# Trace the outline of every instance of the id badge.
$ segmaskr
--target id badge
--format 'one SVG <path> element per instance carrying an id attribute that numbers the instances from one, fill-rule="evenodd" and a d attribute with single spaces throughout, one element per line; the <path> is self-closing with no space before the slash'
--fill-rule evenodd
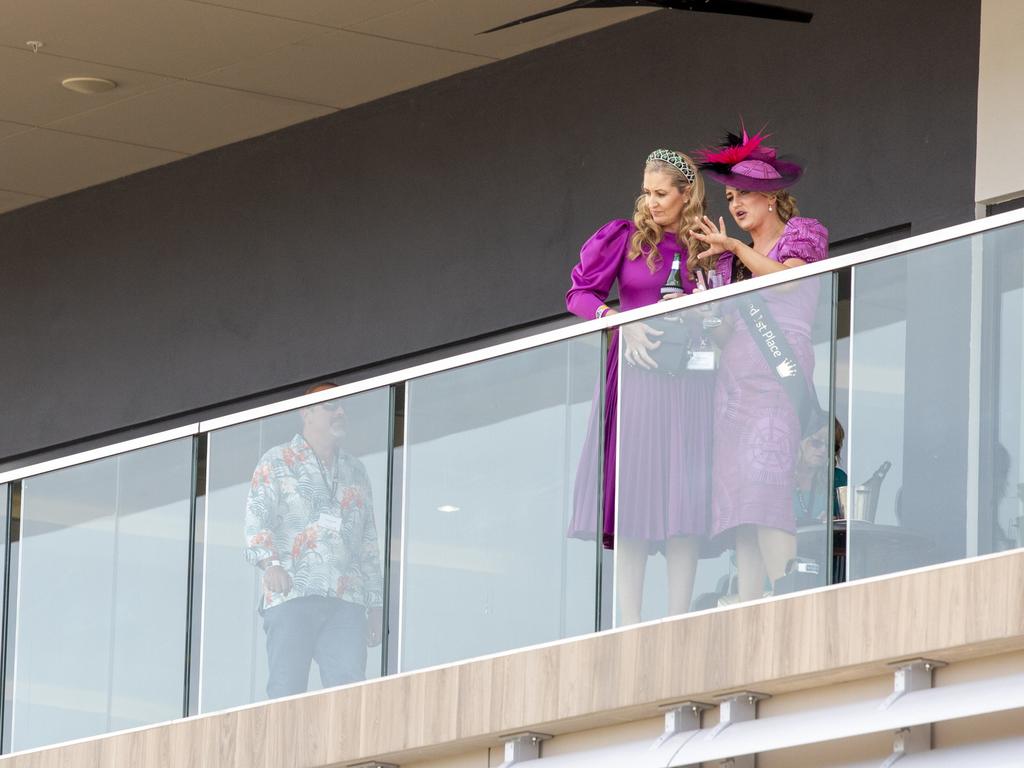
<path id="1" fill-rule="evenodd" d="M 340 532 L 341 526 L 341 517 L 336 516 L 325 513 L 320 513 L 317 523 L 319 527 L 336 533 Z"/>
<path id="2" fill-rule="evenodd" d="M 687 370 L 706 371 L 714 371 L 717 367 L 717 353 L 715 349 L 712 348 L 708 349 L 698 349 L 693 351 L 687 363 Z"/>

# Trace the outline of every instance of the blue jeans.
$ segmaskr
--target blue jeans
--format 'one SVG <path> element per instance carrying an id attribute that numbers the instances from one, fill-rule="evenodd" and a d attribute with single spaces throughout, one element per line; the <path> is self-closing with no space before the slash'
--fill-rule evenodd
<path id="1" fill-rule="evenodd" d="M 316 659 L 324 686 L 328 688 L 365 679 L 367 615 L 364 607 L 340 599 L 318 596 L 307 596 L 292 599 L 263 611 L 263 623 L 266 634 L 269 671 L 267 694 L 271 699 L 307 691 L 311 661 Z"/>

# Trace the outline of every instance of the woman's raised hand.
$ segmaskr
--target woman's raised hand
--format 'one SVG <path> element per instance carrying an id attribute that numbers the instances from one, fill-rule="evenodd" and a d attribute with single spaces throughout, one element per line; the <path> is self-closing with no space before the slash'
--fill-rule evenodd
<path id="1" fill-rule="evenodd" d="M 720 217 L 718 226 L 706 215 L 698 223 L 698 230 L 691 229 L 690 233 L 700 242 L 707 244 L 709 248 L 699 254 L 699 258 L 703 259 L 708 257 L 717 256 L 723 252 L 731 250 L 730 245 L 731 240 L 726 231 L 724 217 Z"/>
<path id="2" fill-rule="evenodd" d="M 648 369 L 658 368 L 657 364 L 650 355 L 650 351 L 660 346 L 661 342 L 651 336 L 659 336 L 665 333 L 640 322 L 635 322 L 621 327 L 621 333 L 624 344 L 624 352 L 623 357 L 628 364 L 635 365 Z"/>

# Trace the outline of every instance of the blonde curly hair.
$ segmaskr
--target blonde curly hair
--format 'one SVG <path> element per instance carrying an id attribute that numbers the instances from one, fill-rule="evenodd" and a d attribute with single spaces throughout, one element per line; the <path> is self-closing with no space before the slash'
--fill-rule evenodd
<path id="1" fill-rule="evenodd" d="M 676 166 L 661 160 L 649 160 L 645 166 L 645 172 L 662 172 L 670 177 L 676 189 L 683 193 L 689 192 L 689 197 L 680 214 L 677 239 L 685 246 L 687 251 L 687 270 L 692 280 L 697 266 L 705 268 L 710 267 L 699 256 L 700 242 L 689 233 L 694 228 L 706 213 L 705 187 L 703 178 L 696 168 L 694 161 L 686 154 L 676 151 L 694 170 L 695 178 L 692 185 Z M 661 267 L 661 257 L 656 247 L 664 235 L 664 229 L 654 221 L 646 202 L 646 195 L 641 194 L 636 201 L 633 219 L 636 229 L 631 238 L 627 258 L 632 261 L 643 255 L 651 272 L 655 272 Z"/>

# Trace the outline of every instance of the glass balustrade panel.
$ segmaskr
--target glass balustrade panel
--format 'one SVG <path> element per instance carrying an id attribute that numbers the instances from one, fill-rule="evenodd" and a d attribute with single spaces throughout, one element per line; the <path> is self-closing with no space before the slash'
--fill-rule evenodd
<path id="1" fill-rule="evenodd" d="M 599 393 L 602 371 L 600 334 L 593 334 L 417 379 L 407 382 L 406 429 L 402 557 L 400 669 L 414 669 L 595 631 L 601 436 L 603 432 Z"/>
<path id="2" fill-rule="evenodd" d="M 7 484 L 0 484 L 0 573 L 5 572 L 7 563 L 7 544 L 9 533 L 12 527 L 16 530 L 20 522 L 20 510 L 15 513 L 11 503 L 11 486 Z M 9 712 L 11 708 L 9 697 L 5 697 L 5 712 Z M 9 674 L 5 684 L 5 689 L 8 693 L 11 689 Z M 3 617 L 6 623 L 7 610 L 7 602 L 5 597 Z M 4 731 L 9 733 L 9 718 L 3 724 Z M 8 637 L 9 647 L 13 647 L 12 639 Z"/>
<path id="3" fill-rule="evenodd" d="M 5 736 L 7 750 L 20 750 L 180 717 L 183 712 L 192 467 L 192 438 L 186 438 L 22 480 L 20 505 L 13 511 L 11 584 L 8 600 L 8 689 Z"/>
<path id="4" fill-rule="evenodd" d="M 824 585 L 834 565 L 829 556 L 829 517 L 840 513 L 833 486 L 845 477 L 841 470 L 833 475 L 833 423 L 829 411 L 832 370 L 832 274 L 824 274 L 719 300 L 625 325 L 614 347 L 618 398 L 615 457 L 615 622 L 624 625 Z"/>
<path id="5" fill-rule="evenodd" d="M 199 710 L 205 712 L 379 676 L 381 672 L 383 570 L 387 505 L 387 470 L 390 396 L 387 387 L 213 431 L 209 436 L 202 561 L 203 584 Z"/>
<path id="6" fill-rule="evenodd" d="M 1022 423 L 1024 364 L 1022 265 L 1024 261 L 1024 225 L 1017 224 L 855 267 L 853 277 L 849 420 L 850 424 L 849 569 L 851 578 L 863 578 L 1022 546 L 1022 496 L 1020 462 L 1024 446 Z"/>

